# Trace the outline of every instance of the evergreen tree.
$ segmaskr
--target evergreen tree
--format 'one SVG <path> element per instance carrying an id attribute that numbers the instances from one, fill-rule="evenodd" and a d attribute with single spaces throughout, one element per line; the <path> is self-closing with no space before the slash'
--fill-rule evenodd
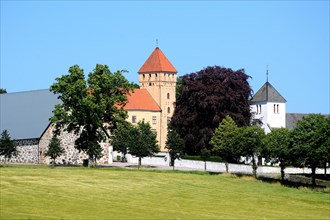
<path id="1" fill-rule="evenodd" d="M 15 141 L 11 140 L 10 135 L 8 131 L 9 130 L 3 130 L 1 134 L 0 145 L 0 155 L 4 156 L 6 163 L 6 161 L 11 159 L 11 157 L 19 155 L 18 154 L 18 152 L 17 147 Z"/>
<path id="2" fill-rule="evenodd" d="M 54 135 L 51 140 L 48 146 L 48 148 L 45 154 L 45 155 L 49 157 L 53 160 L 52 163 L 52 167 L 56 166 L 55 165 L 55 161 L 57 157 L 61 156 L 64 152 L 64 148 L 61 146 L 60 141 L 55 135 Z"/>
<path id="3" fill-rule="evenodd" d="M 226 161 L 225 163 L 226 167 L 226 172 L 228 172 L 228 163 L 231 162 L 237 162 L 239 157 L 239 155 L 237 155 L 237 151 L 235 148 L 235 137 L 237 134 L 238 128 L 236 124 L 231 118 L 231 117 L 227 115 L 221 122 L 215 132 L 212 138 L 211 139 L 210 143 L 213 147 L 213 151 Z"/>

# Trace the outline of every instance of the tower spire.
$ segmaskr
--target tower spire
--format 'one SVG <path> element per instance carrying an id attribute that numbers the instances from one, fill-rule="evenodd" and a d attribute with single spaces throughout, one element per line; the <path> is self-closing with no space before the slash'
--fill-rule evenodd
<path id="1" fill-rule="evenodd" d="M 156 39 L 156 46 L 158 49 L 158 39 Z"/>
<path id="2" fill-rule="evenodd" d="M 269 76 L 268 69 L 268 65 L 267 63 L 266 76 L 266 100 L 268 103 L 268 83 L 269 85 L 268 80 L 268 74 Z"/>

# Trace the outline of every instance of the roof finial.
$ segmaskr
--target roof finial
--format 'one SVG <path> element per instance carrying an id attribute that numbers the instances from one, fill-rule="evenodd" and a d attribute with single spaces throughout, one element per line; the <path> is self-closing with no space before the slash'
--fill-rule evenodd
<path id="1" fill-rule="evenodd" d="M 158 39 L 156 39 L 156 46 L 158 49 Z"/>
<path id="2" fill-rule="evenodd" d="M 266 80 L 268 84 L 268 74 L 269 76 L 268 69 L 268 64 L 267 65 L 266 76 Z"/>

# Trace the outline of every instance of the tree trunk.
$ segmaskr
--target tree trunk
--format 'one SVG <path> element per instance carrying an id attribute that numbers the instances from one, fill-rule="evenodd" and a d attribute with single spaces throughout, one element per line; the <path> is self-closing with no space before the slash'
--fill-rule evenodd
<path id="1" fill-rule="evenodd" d="M 324 162 L 324 176 L 326 179 L 327 171 L 326 170 L 327 166 L 327 162 Z"/>
<path id="2" fill-rule="evenodd" d="M 204 161 L 204 168 L 206 172 L 207 164 L 206 166 L 206 161 Z"/>
<path id="3" fill-rule="evenodd" d="M 140 168 L 141 164 L 141 159 L 143 158 L 139 157 L 138 166 L 138 170 Z"/>
<path id="4" fill-rule="evenodd" d="M 285 171 L 284 173 L 285 165 L 284 166 L 283 162 L 280 163 L 281 173 L 281 182 L 284 183 Z"/>
<path id="5" fill-rule="evenodd" d="M 55 165 L 55 158 L 53 158 L 52 168 L 53 167 L 54 169 Z"/>
<path id="6" fill-rule="evenodd" d="M 311 168 L 312 172 L 311 176 L 312 174 L 312 181 L 313 189 L 316 185 L 316 183 L 315 176 L 316 166 L 312 166 Z"/>
<path id="7" fill-rule="evenodd" d="M 256 179 L 257 177 L 257 167 L 256 162 L 254 156 L 252 158 L 252 163 L 253 175 Z"/>
<path id="8" fill-rule="evenodd" d="M 225 162 L 226 172 L 227 174 L 229 171 L 229 165 L 227 161 Z"/>

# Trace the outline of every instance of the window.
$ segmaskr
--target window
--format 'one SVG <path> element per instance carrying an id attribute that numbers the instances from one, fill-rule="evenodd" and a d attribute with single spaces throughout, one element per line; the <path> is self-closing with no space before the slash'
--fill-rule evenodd
<path id="1" fill-rule="evenodd" d="M 132 116 L 132 123 L 136 123 L 136 116 Z"/>
<path id="2" fill-rule="evenodd" d="M 158 74 L 155 74 L 156 78 L 158 77 Z"/>
<path id="3" fill-rule="evenodd" d="M 152 116 L 152 124 L 157 124 L 157 117 L 156 116 Z"/>
<path id="4" fill-rule="evenodd" d="M 256 109 L 257 109 L 256 113 L 259 114 L 259 105 L 256 105 Z"/>
<path id="5" fill-rule="evenodd" d="M 274 103 L 273 108 L 274 113 L 276 113 L 276 105 Z"/>
<path id="6" fill-rule="evenodd" d="M 167 124 L 170 124 L 171 120 L 171 118 L 169 117 L 167 117 Z"/>
<path id="7" fill-rule="evenodd" d="M 262 109 L 260 104 L 259 106 L 259 114 L 263 113 L 262 112 Z"/>
<path id="8" fill-rule="evenodd" d="M 279 114 L 279 104 L 277 104 L 277 114 Z"/>
<path id="9" fill-rule="evenodd" d="M 170 113 L 170 107 L 167 108 L 167 113 Z"/>
<path id="10" fill-rule="evenodd" d="M 167 93 L 167 99 L 170 99 L 170 93 Z"/>
<path id="11" fill-rule="evenodd" d="M 143 80 L 145 78 L 145 74 L 143 74 Z"/>
<path id="12" fill-rule="evenodd" d="M 151 78 L 151 74 L 149 74 L 149 78 Z"/>
<path id="13" fill-rule="evenodd" d="M 158 134 L 157 133 L 156 129 L 151 129 L 151 130 L 154 134 Z"/>

